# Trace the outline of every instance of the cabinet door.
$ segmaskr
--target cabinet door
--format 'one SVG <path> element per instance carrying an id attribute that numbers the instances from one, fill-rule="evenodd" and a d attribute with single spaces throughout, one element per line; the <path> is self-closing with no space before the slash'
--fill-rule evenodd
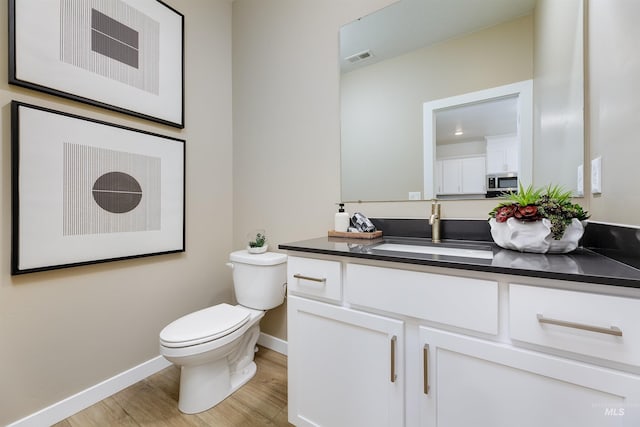
<path id="1" fill-rule="evenodd" d="M 404 425 L 403 391 L 404 387 L 404 333 L 403 322 L 297 297 L 291 295 L 288 299 L 288 373 L 289 422 L 299 426 L 327 426 L 331 427 L 380 426 L 396 427 Z"/>
<path id="2" fill-rule="evenodd" d="M 507 172 L 518 172 L 519 168 L 519 150 L 518 146 L 517 141 L 509 146 L 505 152 L 505 161 Z"/>
<path id="3" fill-rule="evenodd" d="M 487 142 L 486 173 L 491 174 L 510 172 L 518 172 L 519 160 L 519 138 L 515 135 L 508 136 L 486 137 Z"/>
<path id="4" fill-rule="evenodd" d="M 465 427 L 472 426 L 511 427 L 573 427 L 640 426 L 640 376 L 634 375 L 549 355 L 516 348 L 507 345 L 420 327 L 420 348 L 414 349 L 422 354 L 420 368 L 412 374 L 421 376 L 421 385 L 428 384 L 428 390 L 415 390 L 421 394 L 421 426 Z"/>
<path id="5" fill-rule="evenodd" d="M 485 193 L 486 189 L 484 184 L 486 179 L 486 162 L 485 157 L 471 157 L 461 159 L 461 172 L 462 177 L 461 181 L 462 193 L 469 194 L 478 194 Z"/>
<path id="6" fill-rule="evenodd" d="M 490 148 L 490 145 L 487 145 L 486 170 L 488 174 L 496 174 L 506 172 L 507 167 L 506 162 L 506 149 L 502 147 L 494 147 Z"/>
<path id="7" fill-rule="evenodd" d="M 442 177 L 441 194 L 459 194 L 461 191 L 461 164 L 460 159 L 446 159 L 442 161 Z"/>
<path id="8" fill-rule="evenodd" d="M 456 158 L 439 160 L 437 163 L 440 168 L 437 175 L 442 179 L 437 187 L 437 194 L 478 194 L 485 193 L 485 187 L 484 182 L 486 178 L 486 161 L 484 156 L 480 157 Z"/>
<path id="9" fill-rule="evenodd" d="M 443 193 L 443 161 L 441 160 L 437 160 L 435 164 L 435 172 L 434 176 L 435 184 L 435 194 L 438 195 Z"/>

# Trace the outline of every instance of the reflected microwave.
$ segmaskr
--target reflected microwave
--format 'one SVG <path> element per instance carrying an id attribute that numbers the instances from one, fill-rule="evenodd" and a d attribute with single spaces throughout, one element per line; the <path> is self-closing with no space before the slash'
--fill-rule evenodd
<path id="1" fill-rule="evenodd" d="M 501 174 L 495 174 L 487 175 L 487 197 L 496 197 L 504 193 L 513 192 L 518 192 L 518 178 L 516 173 L 503 173 Z"/>

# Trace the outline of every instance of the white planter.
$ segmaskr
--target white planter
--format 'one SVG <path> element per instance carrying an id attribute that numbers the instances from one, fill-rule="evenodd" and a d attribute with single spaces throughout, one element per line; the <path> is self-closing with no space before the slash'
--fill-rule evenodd
<path id="1" fill-rule="evenodd" d="M 551 221 L 545 218 L 539 221 L 528 222 L 520 221 L 515 218 L 510 218 L 505 222 L 499 223 L 492 217 L 489 222 L 491 227 L 491 234 L 496 244 L 504 248 L 522 252 L 545 253 L 565 253 L 570 252 L 576 249 L 579 241 L 583 234 L 586 221 L 582 222 L 574 218 L 571 223 L 567 227 L 562 238 L 558 240 L 554 239 L 551 232 Z"/>
<path id="2" fill-rule="evenodd" d="M 260 247 L 253 247 L 247 246 L 247 251 L 252 254 L 258 254 L 266 252 L 268 248 L 268 246 L 266 243 L 264 246 Z"/>

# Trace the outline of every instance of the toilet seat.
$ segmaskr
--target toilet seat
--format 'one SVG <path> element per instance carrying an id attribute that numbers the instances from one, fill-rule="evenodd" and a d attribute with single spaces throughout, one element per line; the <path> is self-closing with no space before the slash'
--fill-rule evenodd
<path id="1" fill-rule="evenodd" d="M 251 316 L 251 311 L 240 306 L 234 306 L 223 303 L 194 312 L 184 316 L 167 325 L 160 333 L 160 341 L 163 346 L 175 348 L 186 347 L 212 341 L 232 333 L 248 322 Z"/>

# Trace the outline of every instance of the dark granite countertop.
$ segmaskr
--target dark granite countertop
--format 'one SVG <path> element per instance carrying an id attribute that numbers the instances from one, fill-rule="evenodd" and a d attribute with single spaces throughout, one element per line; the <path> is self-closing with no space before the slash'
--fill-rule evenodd
<path id="1" fill-rule="evenodd" d="M 473 241 L 467 243 L 493 250 L 493 259 L 465 258 L 467 257 L 415 253 L 379 251 L 373 248 L 386 240 L 382 238 L 371 240 L 327 237 L 318 238 L 279 245 L 282 250 L 339 256 L 449 268 L 541 278 L 640 288 L 640 270 L 590 250 L 581 248 L 568 254 L 540 254 L 524 253 L 500 248 L 495 243 Z M 460 243 L 460 241 L 443 241 L 444 246 L 448 243 Z M 403 244 L 407 238 L 403 238 Z"/>

